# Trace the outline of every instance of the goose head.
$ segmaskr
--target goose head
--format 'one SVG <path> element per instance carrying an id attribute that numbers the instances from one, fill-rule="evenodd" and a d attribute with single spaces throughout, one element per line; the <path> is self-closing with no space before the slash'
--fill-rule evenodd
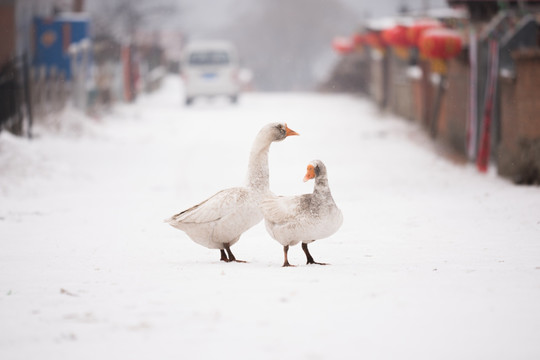
<path id="1" fill-rule="evenodd" d="M 326 176 L 327 170 L 326 172 L 326 168 L 324 164 L 321 160 L 313 160 L 308 164 L 307 169 L 306 175 L 304 176 L 303 181 L 306 182 L 311 179 L 316 179 L 314 178 Z"/>
<path id="2" fill-rule="evenodd" d="M 261 129 L 260 135 L 270 142 L 283 141 L 287 136 L 299 135 L 298 133 L 288 127 L 286 123 L 270 123 Z"/>

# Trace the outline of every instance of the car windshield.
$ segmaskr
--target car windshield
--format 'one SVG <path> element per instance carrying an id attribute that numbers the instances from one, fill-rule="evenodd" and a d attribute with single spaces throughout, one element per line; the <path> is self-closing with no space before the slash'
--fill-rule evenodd
<path id="1" fill-rule="evenodd" d="M 190 55 L 189 60 L 190 65 L 225 65 L 229 63 L 229 56 L 226 52 L 220 51 L 208 51 L 204 52 L 195 52 Z"/>

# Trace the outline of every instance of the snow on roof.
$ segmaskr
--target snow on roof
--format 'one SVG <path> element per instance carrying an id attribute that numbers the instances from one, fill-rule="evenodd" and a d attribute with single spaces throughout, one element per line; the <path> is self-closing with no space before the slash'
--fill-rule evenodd
<path id="1" fill-rule="evenodd" d="M 89 13 L 83 12 L 62 12 L 56 16 L 56 19 L 60 20 L 79 21 L 89 21 L 91 17 Z"/>
<path id="2" fill-rule="evenodd" d="M 235 48 L 233 43 L 228 41 L 218 40 L 198 40 L 194 41 L 190 41 L 185 47 L 190 50 L 211 49 L 224 49 L 231 50 Z"/>
<path id="3" fill-rule="evenodd" d="M 367 28 L 371 30 L 380 31 L 391 28 L 392 27 L 398 24 L 397 17 L 380 17 L 382 18 L 378 18 L 368 19 L 366 22 L 366 28 Z"/>
<path id="4" fill-rule="evenodd" d="M 391 28 L 396 25 L 411 26 L 419 17 L 424 18 L 442 19 L 455 18 L 467 18 L 469 13 L 464 9 L 440 8 L 430 9 L 426 11 L 421 10 L 411 11 L 405 15 L 392 17 L 384 17 L 368 19 L 365 26 L 368 30 L 380 31 Z"/>
<path id="5" fill-rule="evenodd" d="M 468 18 L 468 13 L 466 9 L 442 8 L 436 8 L 434 9 L 428 9 L 427 11 L 421 10 L 412 11 L 408 12 L 408 15 L 415 16 L 421 16 L 435 18 L 439 19 L 454 18 Z"/>
<path id="6" fill-rule="evenodd" d="M 377 18 L 369 19 L 366 23 L 366 28 L 370 30 L 380 31 L 391 28 L 397 25 L 411 26 L 418 20 L 418 16 L 414 16 L 413 14 L 409 13 L 403 16 L 389 17 Z M 425 18 L 433 17 L 428 15 L 424 15 Z"/>

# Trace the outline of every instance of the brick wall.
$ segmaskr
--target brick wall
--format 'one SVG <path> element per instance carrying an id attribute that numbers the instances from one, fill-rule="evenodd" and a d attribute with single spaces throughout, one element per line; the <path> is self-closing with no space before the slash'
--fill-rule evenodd
<path id="1" fill-rule="evenodd" d="M 380 53 L 375 50 L 371 50 L 370 57 L 371 55 L 370 64 L 369 93 L 381 110 L 387 106 L 388 86 L 388 57 L 384 54 Z"/>
<path id="2" fill-rule="evenodd" d="M 408 78 L 407 73 L 408 64 L 406 59 L 400 58 L 392 49 L 388 51 L 388 73 L 389 77 L 388 82 L 388 106 L 392 112 L 407 119 L 412 120 L 414 119 L 413 98 L 412 84 L 411 79 Z"/>
<path id="3" fill-rule="evenodd" d="M 435 94 L 435 90 L 433 85 L 430 79 L 431 75 L 431 69 L 429 61 L 421 59 L 419 62 L 419 66 L 422 71 L 422 77 L 420 80 L 420 93 L 421 99 L 420 103 L 421 113 L 421 117 L 420 121 L 422 125 L 425 129 L 429 129 L 433 114 L 433 110 Z"/>
<path id="4" fill-rule="evenodd" d="M 518 183 L 540 183 L 540 50 L 522 50 L 513 54 L 513 58 L 516 64 L 516 71 L 515 78 L 501 78 L 501 139 L 498 151 L 498 173 L 502 176 L 509 178 Z"/>
<path id="5" fill-rule="evenodd" d="M 1 36 L 0 43 L 0 66 L 6 62 L 12 58 L 15 54 L 15 15 L 14 2 L 9 1 L 5 3 L 0 2 L 0 32 Z"/>
<path id="6" fill-rule="evenodd" d="M 450 60 L 448 65 L 447 83 L 447 87 L 441 107 L 441 117 L 439 121 L 438 136 L 443 142 L 459 154 L 466 158 L 466 137 L 469 102 L 469 84 L 470 68 L 468 62 L 462 57 Z"/>

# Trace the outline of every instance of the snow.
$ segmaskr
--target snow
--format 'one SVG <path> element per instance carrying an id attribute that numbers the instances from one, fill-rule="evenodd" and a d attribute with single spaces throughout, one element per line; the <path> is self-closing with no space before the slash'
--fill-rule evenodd
<path id="1" fill-rule="evenodd" d="M 235 107 L 223 100 L 198 102 L 191 108 L 183 108 L 180 81 L 172 76 L 158 93 L 141 98 L 133 105 L 117 106 L 113 113 L 98 120 L 85 118 L 72 109 L 37 129 L 37 138 L 31 141 L 0 133 L 0 357 L 4 359 L 177 359 L 181 358 L 302 359 L 370 358 L 387 359 L 536 359 L 540 357 L 540 190 L 536 187 L 517 187 L 493 174 L 481 175 L 471 166 L 456 164 L 440 155 L 421 130 L 406 121 L 378 112 L 368 100 L 344 95 L 302 94 L 246 94 Z M 325 161 L 334 198 L 346 218 L 341 229 L 331 237 L 310 244 L 315 261 L 330 262 L 329 266 L 307 265 L 299 245 L 289 249 L 289 261 L 298 267 L 282 268 L 282 247 L 266 233 L 263 222 L 245 233 L 232 249 L 237 258 L 250 262 L 246 264 L 219 262 L 219 252 L 196 245 L 185 234 L 163 223 L 163 219 L 203 200 L 223 188 L 244 184 L 251 141 L 264 123 L 282 121 L 301 134 L 272 145 L 270 152 L 270 185 L 275 194 L 288 195 L 310 192 L 314 182 L 302 183 L 306 167 L 314 158 Z"/>

